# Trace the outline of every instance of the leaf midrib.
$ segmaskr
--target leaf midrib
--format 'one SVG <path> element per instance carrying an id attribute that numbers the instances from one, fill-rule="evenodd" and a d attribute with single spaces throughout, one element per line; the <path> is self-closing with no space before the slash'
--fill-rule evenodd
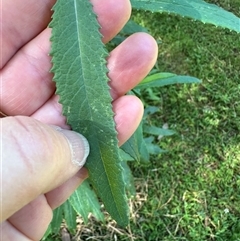
<path id="1" fill-rule="evenodd" d="M 82 51 L 81 42 L 79 39 L 80 34 L 81 32 L 79 26 L 79 21 L 77 15 L 78 17 L 77 1 L 78 0 L 74 0 L 75 17 L 76 26 L 77 30 L 79 53 L 81 65 L 80 64 L 82 71 L 83 79 L 84 85 L 83 83 L 84 93 L 85 91 L 88 106 L 88 110 L 89 110 L 91 114 L 90 115 L 91 117 L 92 118 L 92 113 L 89 103 L 88 99 L 89 101 L 88 92 L 86 90 L 85 85 L 86 87 L 85 82 L 85 71 L 83 70 L 88 69 L 84 67 L 84 61 L 82 59 L 82 54 L 80 54 L 84 51 Z M 91 121 L 93 120 L 91 119 Z"/>

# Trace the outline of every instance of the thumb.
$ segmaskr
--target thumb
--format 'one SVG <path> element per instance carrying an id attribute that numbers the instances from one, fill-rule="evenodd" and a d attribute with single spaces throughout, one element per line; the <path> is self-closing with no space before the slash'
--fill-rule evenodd
<path id="1" fill-rule="evenodd" d="M 82 136 L 75 132 L 67 130 L 63 130 L 59 127 L 54 127 L 49 126 L 29 117 L 17 116 L 19 117 L 8 117 L 0 119 L 1 124 L 0 128 L 1 144 L 2 148 L 0 149 L 2 174 L 1 181 L 2 213 L 1 218 L 3 221 L 41 194 L 43 194 L 57 187 L 73 176 L 84 164 L 89 153 L 89 146 L 87 140 Z"/>

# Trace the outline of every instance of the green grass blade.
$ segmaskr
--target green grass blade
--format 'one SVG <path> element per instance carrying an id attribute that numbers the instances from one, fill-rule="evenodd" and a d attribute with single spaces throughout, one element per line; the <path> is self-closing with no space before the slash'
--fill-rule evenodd
<path id="1" fill-rule="evenodd" d="M 51 224 L 50 223 L 42 239 L 40 240 L 42 241 L 46 241 L 51 240 L 49 237 L 49 236 L 52 232 Z"/>
<path id="2" fill-rule="evenodd" d="M 140 82 L 136 88 L 137 89 L 152 87 L 162 87 L 167 85 L 178 84 L 200 83 L 202 81 L 194 77 L 188 76 L 182 76 L 174 74 L 168 73 L 157 73 L 146 77 L 145 79 Z"/>
<path id="3" fill-rule="evenodd" d="M 120 33 L 123 35 L 130 35 L 137 32 L 144 32 L 148 33 L 148 30 L 135 22 L 133 20 L 129 20 L 122 30 L 121 31 Z"/>
<path id="4" fill-rule="evenodd" d="M 145 125 L 147 126 L 144 126 L 143 130 L 145 131 L 143 132 L 148 134 L 160 136 L 160 135 L 163 136 L 170 136 L 175 134 L 176 133 L 172 130 L 161 128 L 155 126 L 151 126 Z"/>
<path id="5" fill-rule="evenodd" d="M 143 163 L 149 162 L 149 155 L 143 136 L 142 124 L 141 123 L 135 132 L 128 141 L 124 143 L 121 147 L 121 149 L 134 159 L 136 161 L 140 163 L 141 162 L 145 162 Z"/>
<path id="6" fill-rule="evenodd" d="M 61 224 L 63 220 L 63 207 L 61 206 L 59 207 L 53 211 L 53 218 L 51 222 L 51 227 L 52 233 L 57 234 L 58 234 L 58 233 L 60 229 Z"/>
<path id="7" fill-rule="evenodd" d="M 83 134 L 89 141 L 91 150 L 86 165 L 89 171 L 90 180 L 94 188 L 103 202 L 106 209 L 115 220 L 122 226 L 126 226 L 128 222 L 128 208 L 122 174 L 121 161 L 119 154 L 117 135 L 113 118 L 112 101 L 109 91 L 106 63 L 107 52 L 101 40 L 101 36 L 99 30 L 100 27 L 98 23 L 89 1 L 66 0 L 58 0 L 54 8 L 53 20 L 50 25 L 52 29 L 52 48 L 51 52 L 52 58 L 54 78 L 57 88 L 57 93 L 60 97 L 60 102 L 63 106 L 63 113 L 67 118 L 67 123 L 76 131 Z"/>
<path id="8" fill-rule="evenodd" d="M 201 0 L 161 0 L 131 0 L 132 6 L 133 8 L 152 11 L 153 12 L 164 12 L 178 14 L 184 17 L 189 17 L 196 20 L 199 20 L 204 23 L 208 23 L 225 28 L 236 31 L 236 32 L 240 33 L 240 18 L 229 12 L 213 4 L 207 3 Z"/>
<path id="9" fill-rule="evenodd" d="M 63 208 L 64 218 L 67 225 L 68 230 L 72 233 L 74 233 L 76 229 L 77 223 L 76 224 L 77 214 L 76 212 L 71 205 L 69 200 L 67 200 L 62 206 Z"/>

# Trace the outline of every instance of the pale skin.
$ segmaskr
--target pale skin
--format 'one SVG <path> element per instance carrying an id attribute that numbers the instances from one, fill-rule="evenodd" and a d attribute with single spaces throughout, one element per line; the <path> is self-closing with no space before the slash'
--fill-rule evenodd
<path id="1" fill-rule="evenodd" d="M 61 113 L 61 106 L 58 102 L 58 98 L 55 94 L 55 85 L 49 72 L 51 65 L 49 54 L 51 30 L 47 26 L 51 19 L 51 9 L 56 0 L 2 0 L 1 30 L 0 89 L 0 111 L 9 117 L 1 118 L 1 136 L 3 147 L 1 151 L 1 194 L 2 200 L 0 218 L 1 216 L 1 226 L 0 241 L 16 240 L 21 241 L 40 240 L 52 218 L 52 210 L 62 204 L 81 183 L 87 176 L 87 169 L 71 164 L 71 154 L 69 146 L 63 135 L 48 125 L 59 126 L 64 129 L 70 129 Z M 141 101 L 133 96 L 124 96 L 127 92 L 135 86 L 146 76 L 153 66 L 157 57 L 157 46 L 155 40 L 150 36 L 144 33 L 138 33 L 133 35 L 111 52 L 108 61 L 110 92 L 113 98 L 112 106 L 115 113 L 115 121 L 120 146 L 130 137 L 139 124 L 143 113 L 143 107 Z M 129 19 L 131 12 L 130 0 L 91 0 L 99 22 L 102 27 L 103 42 L 106 43 L 114 37 Z"/>

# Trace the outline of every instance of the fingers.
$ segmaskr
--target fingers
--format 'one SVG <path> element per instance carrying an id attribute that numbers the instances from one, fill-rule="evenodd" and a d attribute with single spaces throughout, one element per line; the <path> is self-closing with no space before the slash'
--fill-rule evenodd
<path id="1" fill-rule="evenodd" d="M 84 167 L 79 171 L 71 178 L 65 182 L 65 183 L 51 191 L 45 194 L 46 197 L 48 201 L 48 203 L 52 210 L 56 208 L 65 202 L 69 197 L 79 186 L 88 176 L 88 172 L 86 168 Z"/>
<path id="2" fill-rule="evenodd" d="M 62 204 L 72 193 L 82 181 L 84 179 L 87 177 L 87 171 L 83 168 L 72 177 L 60 186 L 52 190 L 44 195 L 39 196 L 29 204 L 24 207 L 9 218 L 7 225 L 9 232 L 13 235 L 11 240 L 18 240 L 19 231 L 29 237 L 33 240 L 39 240 L 51 219 L 52 215 L 52 211 L 51 210 Z M 118 129 L 128 129 L 128 134 L 133 131 L 138 125 L 141 120 L 142 115 L 143 111 L 142 103 L 136 97 L 132 96 L 124 96 L 114 101 L 114 111 L 119 114 L 115 116 L 115 120 Z M 125 140 L 128 138 L 126 133 L 119 133 L 119 139 Z M 8 233 L 6 227 L 4 227 L 4 234 Z M 37 226 L 43 228 L 35 230 Z M 38 216 L 41 216 L 41 219 L 39 220 Z M 119 143 L 120 145 L 123 143 Z"/>
<path id="3" fill-rule="evenodd" d="M 8 117 L 1 119 L 2 150 L 4 150 L 2 154 L 2 167 L 4 170 L 2 180 L 5 180 L 5 184 L 2 187 L 2 201 L 3 213 L 0 219 L 4 220 L 38 196 L 47 192 L 59 186 L 77 173 L 80 168 L 84 165 L 87 156 L 89 152 L 89 148 L 86 140 L 79 135 L 73 132 L 64 130 L 59 131 L 37 121 L 32 118 L 31 117 Z"/>
<path id="4" fill-rule="evenodd" d="M 136 129 L 141 120 L 143 112 L 143 107 L 142 103 L 139 99 L 134 96 L 123 96 L 113 101 L 112 106 L 113 104 L 113 110 L 115 114 L 114 118 L 116 125 L 116 129 L 118 133 L 119 146 L 121 146 L 133 133 Z M 40 121 L 45 123 L 57 125 L 65 129 L 71 128 L 65 122 L 66 118 L 61 115 L 62 110 L 61 106 L 58 102 L 58 96 L 54 96 L 51 100 L 47 102 L 44 106 L 31 116 L 32 117 Z"/>
<path id="5" fill-rule="evenodd" d="M 2 76 L 2 94 L 0 98 L 2 103 L 1 110 L 8 115 L 25 115 L 29 116 L 42 106 L 51 96 L 55 90 L 55 86 L 52 80 L 52 74 L 48 73 L 51 67 L 50 60 L 48 53 L 50 49 L 49 42 L 44 40 L 50 38 L 50 30 L 48 29 L 39 34 L 38 38 L 29 43 L 29 47 L 23 48 L 9 64 L 4 69 L 0 75 L 0 79 Z M 157 46 L 155 41 L 148 35 L 143 33 L 139 33 L 132 36 L 119 46 L 111 53 L 108 61 L 109 73 L 109 77 L 111 78 L 112 96 L 114 98 L 125 93 L 138 83 L 142 78 L 146 76 L 149 71 L 153 66 L 156 60 L 157 54 Z"/>
<path id="6" fill-rule="evenodd" d="M 135 131 L 140 123 L 143 115 L 143 105 L 142 103 L 137 97 L 133 96 L 122 96 L 113 102 L 113 110 L 115 113 L 114 119 L 116 124 L 116 129 L 118 134 L 119 146 L 120 146 L 126 142 Z"/>
<path id="7" fill-rule="evenodd" d="M 40 1 L 30 0 L 5 0 L 2 4 L 2 18 L 1 22 L 3 22 L 0 34 L 4 37 L 0 49 L 3 56 L 0 63 L 0 69 L 4 66 L 13 55 L 24 45 L 46 28 L 51 19 L 52 12 L 51 9 L 56 0 L 44 0 Z M 130 16 L 131 8 L 129 0 L 100 0 L 102 1 L 92 0 L 94 10 L 98 16 L 102 28 L 103 40 L 104 42 L 108 41 L 118 32 L 119 32 Z M 16 19 L 18 21 L 12 21 L 12 19 Z"/>
<path id="8" fill-rule="evenodd" d="M 52 219 L 52 209 L 48 204 L 47 200 L 44 195 L 40 195 L 35 199 L 31 202 L 15 213 L 7 220 L 2 223 L 0 227 L 2 231 L 1 234 L 1 240 L 7 241 L 18 240 L 31 241 L 36 240 L 40 240 L 43 236 L 48 227 L 49 224 Z"/>
<path id="9" fill-rule="evenodd" d="M 82 168 L 79 172 L 63 184 L 48 193 L 44 195 L 43 194 L 39 196 L 30 203 L 25 206 L 17 212 L 12 215 L 6 222 L 3 234 L 11 233 L 12 236 L 11 239 L 2 239 L 5 240 L 22 240 L 18 237 L 19 231 L 24 234 L 32 240 L 40 240 L 48 226 L 52 218 L 52 209 L 53 209 L 61 205 L 68 198 L 87 176 L 87 172 L 85 168 Z M 9 231 L 5 230 L 8 226 Z"/>
<path id="10" fill-rule="evenodd" d="M 45 28 L 46 28 L 51 18 L 52 13 L 51 9 L 54 4 L 56 0 L 44 0 L 40 1 L 30 0 L 4 0 L 1 7 L 2 17 L 2 21 L 1 36 L 3 36 L 2 40 L 2 44 L 0 46 L 0 50 L 2 54 L 2 60 L 0 64 L 0 69 L 4 66 L 9 59 L 16 53 L 16 51 L 33 38 L 38 34 Z"/>
<path id="11" fill-rule="evenodd" d="M 38 109 L 51 97 L 55 90 L 55 85 L 52 79 L 53 75 L 49 72 L 51 68 L 51 59 L 49 55 L 50 49 L 50 44 L 49 39 L 51 35 L 51 29 L 46 29 L 42 32 L 19 51 L 4 68 L 0 73 L 0 78 L 2 81 L 2 85 L 0 86 L 1 96 L 1 111 L 10 116 L 15 115 L 24 115 L 29 116 Z M 106 41 L 110 39 L 121 29 L 128 19 L 131 11 L 130 5 L 128 0 L 123 0 L 115 1 L 111 0 L 97 1 L 93 1 L 94 9 L 98 15 L 98 19 L 102 27 L 101 31 L 103 35 L 103 40 Z M 3 43 L 4 49 L 8 49 Z M 8 40 L 8 44 L 12 41 Z M 6 52 L 4 56 L 8 55 Z M 21 23 L 21 21 L 17 25 Z"/>
<path id="12" fill-rule="evenodd" d="M 112 39 L 123 27 L 129 19 L 130 18 L 131 10 L 131 5 L 129 0 L 100 0 L 102 1 L 96 0 L 91 0 L 93 7 L 94 12 L 97 13 L 98 19 L 98 21 L 101 27 L 100 32 L 102 33 L 103 37 L 103 42 L 105 43 Z"/>
<path id="13" fill-rule="evenodd" d="M 45 104 L 32 115 L 30 116 L 44 123 L 55 125 L 59 126 L 64 129 L 70 129 L 70 128 L 66 123 L 66 117 L 62 115 L 62 105 L 58 102 L 59 100 L 59 96 L 53 95 Z"/>
<path id="14" fill-rule="evenodd" d="M 55 84 L 52 80 L 53 75 L 49 72 L 51 68 L 51 59 L 49 55 L 50 47 L 49 39 L 51 33 L 50 29 L 46 29 L 36 38 L 29 42 L 27 46 L 23 47 L 4 68 L 0 73 L 1 85 L 1 111 L 10 116 L 15 115 L 24 115 L 29 116 L 46 102 L 54 92 L 55 88 Z"/>
<path id="15" fill-rule="evenodd" d="M 155 40 L 149 35 L 142 33 L 138 33 L 130 37 L 113 51 L 110 54 L 108 61 L 109 75 L 111 79 L 110 83 L 112 96 L 115 100 L 120 96 L 124 94 L 139 83 L 148 73 L 155 63 L 157 56 L 157 46 Z M 115 113 L 115 120 L 118 133 L 119 145 L 122 145 L 131 135 L 137 127 L 137 124 L 142 115 L 142 105 L 136 98 L 130 100 L 129 97 L 125 97 L 120 101 L 113 101 L 113 109 Z M 31 116 L 45 123 L 58 125 L 64 128 L 68 127 L 65 123 L 66 118 L 61 115 L 62 110 L 61 106 L 58 102 L 58 96 L 53 96 L 50 100 Z M 125 119 L 131 118 L 131 122 L 123 120 Z M 132 125 L 132 129 L 130 129 L 130 122 Z M 135 119 L 137 123 L 133 123 Z"/>
<path id="16" fill-rule="evenodd" d="M 115 99 L 123 95 L 133 88 L 147 75 L 154 65 L 156 63 L 158 51 L 158 47 L 156 42 L 150 35 L 143 33 L 136 33 L 128 38 L 120 45 L 111 52 L 108 61 L 109 76 L 112 81 L 109 82 L 111 87 L 111 94 L 114 100 Z"/>

